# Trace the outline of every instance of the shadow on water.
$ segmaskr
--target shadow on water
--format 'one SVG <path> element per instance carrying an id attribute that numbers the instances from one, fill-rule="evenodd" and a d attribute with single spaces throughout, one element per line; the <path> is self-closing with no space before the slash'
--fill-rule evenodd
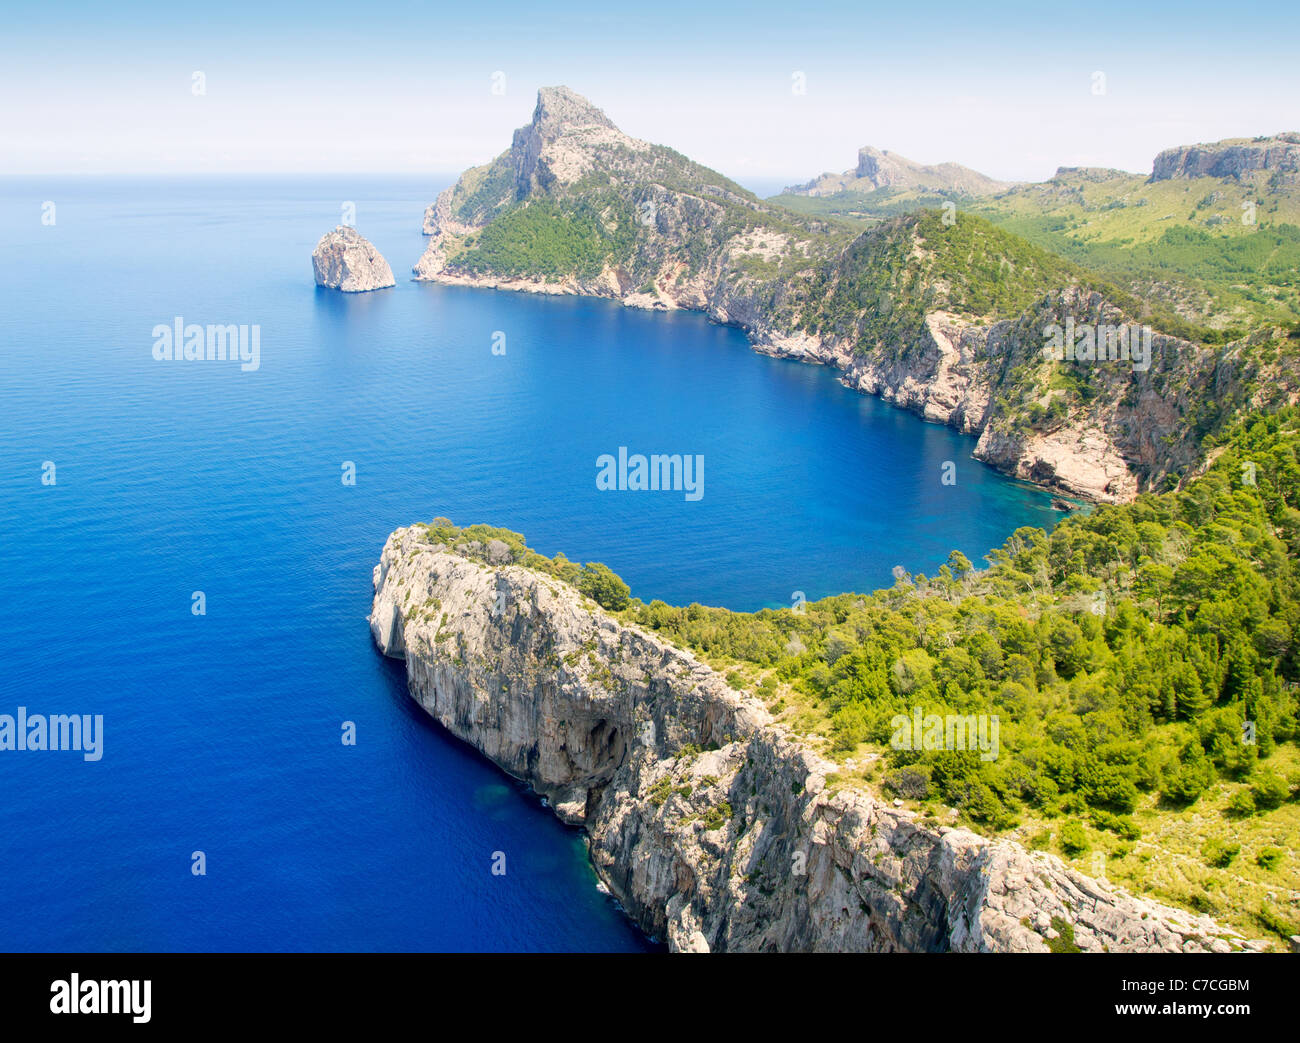
<path id="1" fill-rule="evenodd" d="M 535 874 L 558 876 L 575 869 L 571 862 L 581 861 L 580 873 L 589 879 L 591 887 L 599 889 L 604 902 L 632 927 L 639 948 L 647 952 L 665 952 L 667 945 L 645 933 L 600 881 L 588 858 L 586 830 L 565 823 L 556 816 L 547 803 L 527 782 L 504 771 L 475 747 L 454 734 L 424 710 L 410 694 L 404 662 L 383 655 L 376 649 L 373 653 L 381 659 L 381 674 L 386 695 L 400 717 L 422 732 L 453 758 L 453 771 L 465 780 L 472 789 L 471 803 L 476 816 L 505 824 L 517 820 L 522 806 L 530 816 L 538 819 L 537 827 L 562 839 L 559 843 L 537 846 L 529 852 L 529 870 Z M 429 785 L 429 800 L 440 799 L 432 778 Z"/>

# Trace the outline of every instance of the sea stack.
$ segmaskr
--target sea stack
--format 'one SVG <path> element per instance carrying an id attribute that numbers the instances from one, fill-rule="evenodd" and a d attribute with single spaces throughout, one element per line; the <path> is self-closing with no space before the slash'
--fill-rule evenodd
<path id="1" fill-rule="evenodd" d="M 346 292 L 362 292 L 394 286 L 395 280 L 389 264 L 371 243 L 351 227 L 341 225 L 321 238 L 311 256 L 317 285 Z"/>

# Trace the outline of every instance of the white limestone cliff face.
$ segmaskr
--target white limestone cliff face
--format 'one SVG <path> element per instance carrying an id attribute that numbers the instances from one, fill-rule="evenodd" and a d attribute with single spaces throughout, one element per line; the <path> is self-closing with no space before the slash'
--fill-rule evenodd
<path id="1" fill-rule="evenodd" d="M 311 256 L 316 284 L 345 292 L 362 292 L 394 286 L 395 280 L 389 264 L 370 242 L 349 226 L 341 225 L 322 237 Z"/>
<path id="2" fill-rule="evenodd" d="M 741 322 L 758 352 L 836 367 L 845 386 L 878 397 L 927 419 L 979 437 L 972 456 L 1011 476 L 1072 496 L 1097 502 L 1123 503 L 1194 466 L 1200 454 L 1197 418 L 1206 401 L 1228 397 L 1253 369 L 1240 347 L 1220 353 L 1163 334 L 1153 334 L 1151 367 L 1144 372 L 1121 360 L 1092 362 L 1091 384 L 1095 396 L 1088 405 L 1036 426 L 1014 424 L 997 398 L 1005 375 L 1016 365 L 1038 369 L 1049 383 L 1052 369 L 1063 364 L 1043 357 L 1044 327 L 1070 319 L 1079 324 L 1121 324 L 1125 317 L 1100 295 L 1075 288 L 1050 296 L 1018 319 L 981 323 L 943 311 L 930 312 L 912 339 L 860 354 L 849 341 L 822 338 L 805 332 L 783 333 L 750 315 Z M 1290 375 L 1278 385 L 1294 383 Z"/>
<path id="3" fill-rule="evenodd" d="M 1212 177 L 1239 179 L 1255 171 L 1272 171 L 1292 181 L 1300 179 L 1300 134 L 1292 132 L 1250 139 L 1231 139 L 1212 143 L 1177 147 L 1161 151 L 1154 160 L 1151 181 L 1185 178 Z"/>
<path id="4" fill-rule="evenodd" d="M 928 828 L 912 814 L 860 792 L 827 788 L 831 765 L 775 723 L 760 702 L 733 690 L 717 672 L 654 635 L 617 622 L 572 588 L 542 573 L 511 564 L 503 543 L 487 564 L 429 542 L 423 526 L 392 533 L 375 570 L 370 630 L 382 653 L 405 660 L 410 693 L 435 720 L 544 795 L 563 821 L 586 828 L 595 871 L 638 923 L 677 951 L 1043 951 L 1067 929 L 1082 951 L 1228 951 L 1260 947 L 1207 919 L 1150 902 L 1075 872 L 1054 857 L 955 828 Z"/>

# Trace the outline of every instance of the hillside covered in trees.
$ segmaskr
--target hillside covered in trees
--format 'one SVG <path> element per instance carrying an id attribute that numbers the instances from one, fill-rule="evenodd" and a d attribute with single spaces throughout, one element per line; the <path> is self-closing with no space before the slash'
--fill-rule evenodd
<path id="1" fill-rule="evenodd" d="M 492 551 L 492 561 L 515 561 L 569 582 L 612 612 L 696 652 L 845 766 L 837 784 L 868 786 L 942 821 L 961 821 L 985 833 L 1013 832 L 1031 846 L 1048 847 L 1091 871 L 1259 932 L 1295 933 L 1300 714 L 1300 573 L 1300 411 L 1288 410 L 1243 426 L 1216 452 L 1213 467 L 1182 489 L 1067 518 L 1052 532 L 1020 528 L 978 569 L 957 551 L 935 576 L 899 574 L 893 587 L 867 595 L 848 593 L 799 606 L 745 613 L 714 607 L 640 602 L 607 566 L 539 556 L 516 533 L 483 525 L 461 529 L 442 518 L 429 528 L 430 541 Z M 897 717 L 926 716 L 998 719 L 996 757 L 978 750 L 897 748 Z"/>

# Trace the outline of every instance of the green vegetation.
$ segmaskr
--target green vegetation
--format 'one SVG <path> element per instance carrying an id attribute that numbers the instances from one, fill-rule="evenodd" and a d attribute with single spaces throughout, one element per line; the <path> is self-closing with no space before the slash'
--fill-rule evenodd
<path id="1" fill-rule="evenodd" d="M 482 524 L 476 524 L 462 528 L 455 525 L 448 519 L 440 517 L 424 527 L 430 543 L 457 550 L 469 558 L 489 564 L 517 564 L 548 574 L 576 588 L 608 611 L 618 611 L 628 607 L 630 590 L 626 583 L 603 563 L 591 562 L 582 565 L 570 561 L 561 553 L 550 559 L 527 547 L 522 535 L 508 529 Z"/>
<path id="2" fill-rule="evenodd" d="M 1238 180 L 1214 178 L 1151 180 L 1122 172 L 1065 171 L 1043 185 L 1023 185 L 1001 195 L 969 202 L 970 210 L 1125 287 L 1144 300 L 1175 307 L 1193 323 L 1216 329 L 1228 340 L 1250 327 L 1271 323 L 1294 325 L 1300 318 L 1300 188 L 1261 170 Z"/>
<path id="3" fill-rule="evenodd" d="M 1300 435 L 1294 413 L 1256 422 L 1229 445 L 1211 471 L 1184 492 L 1140 497 L 1136 503 L 1067 519 L 1051 534 L 1022 528 L 990 556 L 991 568 L 978 572 L 957 555 L 933 578 L 918 577 L 867 597 L 845 594 L 807 605 L 805 611 L 769 610 L 748 614 L 701 606 L 633 605 L 628 617 L 721 662 L 746 662 L 771 671 L 800 703 L 808 727 L 846 754 L 865 742 L 888 752 L 891 787 L 902 794 L 934 794 L 983 825 L 1005 829 L 1025 808 L 1047 818 L 1103 813 L 1102 827 L 1126 833 L 1124 819 L 1147 793 L 1174 807 L 1192 806 L 1217 781 L 1247 784 L 1256 807 L 1277 808 L 1291 795 L 1289 782 L 1259 765 L 1297 735 L 1295 626 L 1300 620 L 1300 588 L 1294 562 L 1300 539 Z M 920 705 L 927 714 L 998 715 L 1002 755 L 982 761 L 978 751 L 890 750 L 893 718 Z M 1254 463 L 1257 486 L 1242 485 L 1244 463 Z"/>
<path id="4" fill-rule="evenodd" d="M 1214 178 L 1174 179 L 1155 182 L 1134 173 L 1065 169 L 1047 183 L 1022 185 L 993 196 L 968 197 L 915 189 L 884 188 L 869 192 L 846 191 L 823 197 L 780 195 L 768 201 L 805 215 L 859 229 L 872 228 L 896 218 L 951 202 L 958 208 L 958 224 L 964 216 L 982 216 L 1011 233 L 1087 270 L 1092 278 L 1120 288 L 1130 298 L 1166 316 L 1179 315 L 1196 334 L 1187 338 L 1220 344 L 1262 324 L 1295 325 L 1300 319 L 1300 193 L 1295 184 L 1266 172 L 1255 172 L 1239 180 Z"/>
<path id="5" fill-rule="evenodd" d="M 1060 832 L 1060 843 L 1063 851 L 1072 857 L 1082 854 L 1088 850 L 1090 846 L 1087 836 L 1079 822 L 1071 821 L 1063 825 Z"/>
<path id="6" fill-rule="evenodd" d="M 863 351 L 907 345 L 926 315 L 940 308 L 979 319 L 1018 316 L 1043 299 L 1046 292 L 1077 286 L 1100 293 L 1131 316 L 1140 316 L 1156 330 L 1191 341 L 1222 343 L 1224 332 L 1185 320 L 1170 305 L 1139 299 L 1122 285 L 979 217 L 961 213 L 949 224 L 941 212 L 928 210 L 888 222 L 858 236 L 840 255 L 823 263 L 797 292 L 796 320 L 801 329 L 850 338 Z"/>
<path id="7" fill-rule="evenodd" d="M 596 197 L 563 207 L 547 199 L 531 200 L 508 207 L 467 242 L 467 251 L 458 261 L 469 272 L 534 277 L 558 280 L 571 275 L 587 278 L 597 277 L 610 257 L 621 256 L 629 247 L 633 225 L 629 215 L 618 211 L 614 217 L 607 211 L 619 209 L 617 200 Z"/>
<path id="8" fill-rule="evenodd" d="M 1053 953 L 1078 953 L 1082 951 L 1075 941 L 1073 925 L 1067 920 L 1061 917 L 1052 917 L 1051 926 L 1056 936 L 1047 940 L 1048 949 Z"/>
<path id="9" fill-rule="evenodd" d="M 1199 904 L 1248 927 L 1260 919 L 1241 905 L 1258 884 L 1278 887 L 1277 873 L 1295 873 L 1267 839 L 1298 836 L 1297 772 L 1300 594 L 1300 413 L 1288 410 L 1238 430 L 1208 473 L 1180 492 L 1142 495 L 1136 502 L 1065 519 L 1052 533 L 1021 528 L 977 571 L 956 554 L 933 578 L 911 576 L 869 596 L 839 595 L 793 609 L 739 613 L 706 606 L 632 602 L 623 617 L 695 650 L 720 669 L 741 665 L 761 680 L 755 688 L 797 730 L 822 740 L 846 761 L 876 750 L 884 762 L 860 781 L 941 812 L 946 805 L 983 832 L 1053 827 L 1061 854 L 1087 859 L 1104 850 L 1121 876 L 1183 905 Z M 983 761 L 978 750 L 892 748 L 893 718 L 916 707 L 928 714 L 999 717 L 999 757 Z M 1211 872 L 1228 868 L 1252 885 L 1222 886 Z M 1193 857 L 1205 876 L 1179 866 Z M 1252 462 L 1256 485 L 1242 482 Z M 1245 814 L 1255 826 L 1232 825 Z"/>
<path id="10" fill-rule="evenodd" d="M 863 228 L 872 227 L 884 220 L 905 215 L 922 209 L 940 208 L 949 201 L 964 211 L 976 203 L 974 198 L 960 194 L 913 188 L 890 187 L 880 188 L 870 192 L 847 190 L 828 196 L 808 196 L 784 194 L 773 197 L 768 201 L 808 216 L 841 223 L 850 227 Z"/>
<path id="11" fill-rule="evenodd" d="M 799 317 L 802 328 L 854 337 L 868 346 L 892 341 L 915 328 L 929 311 L 945 307 L 977 317 L 1020 313 L 1043 296 L 1045 287 L 1062 288 L 1079 282 L 1083 273 L 1074 265 L 980 219 L 963 217 L 948 225 L 939 211 L 924 211 L 859 236 L 841 255 L 825 263 L 803 291 L 804 304 Z"/>
<path id="12" fill-rule="evenodd" d="M 449 211 L 454 219 L 482 228 L 446 239 L 450 270 L 471 274 L 534 278 L 555 283 L 570 278 L 593 279 L 607 269 L 617 269 L 645 292 L 653 292 L 654 280 L 667 268 L 683 265 L 676 278 L 698 273 L 734 238 L 759 231 L 817 250 L 832 250 L 851 237 L 844 229 L 805 219 L 784 208 L 767 204 L 725 177 L 661 145 L 638 150 L 608 142 L 594 149 L 596 166 L 574 182 L 520 187 L 509 151 L 488 165 L 467 171 L 453 190 Z M 736 273 L 756 279 L 779 279 L 807 264 L 804 250 L 785 250 L 777 257 L 737 254 Z M 654 215 L 659 208 L 672 215 L 673 233 L 668 238 L 657 233 Z"/>
<path id="13" fill-rule="evenodd" d="M 701 820 L 705 830 L 711 831 L 719 828 L 733 817 L 733 810 L 729 802 L 723 801 L 711 807 Z"/>
<path id="14" fill-rule="evenodd" d="M 451 212 L 456 219 L 469 224 L 487 221 L 513 198 L 515 183 L 513 166 L 504 155 L 488 165 L 467 170 L 459 180 L 451 204 Z"/>
<path id="15" fill-rule="evenodd" d="M 595 562 L 584 565 L 579 575 L 577 585 L 579 590 L 609 611 L 620 611 L 628 606 L 630 589 L 626 583 L 604 564 Z"/>
<path id="16" fill-rule="evenodd" d="M 1209 865 L 1216 868 L 1228 868 L 1240 852 L 1240 844 L 1228 843 L 1216 837 L 1211 837 L 1202 848 L 1202 854 Z"/>

